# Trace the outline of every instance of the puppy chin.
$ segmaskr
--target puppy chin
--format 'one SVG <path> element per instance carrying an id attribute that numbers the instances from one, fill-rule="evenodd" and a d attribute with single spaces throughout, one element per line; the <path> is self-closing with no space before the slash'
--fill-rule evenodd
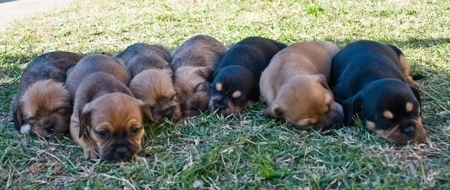
<path id="1" fill-rule="evenodd" d="M 411 141 L 420 142 L 421 142 L 425 141 L 426 137 L 425 131 L 423 127 L 420 123 L 420 121 L 414 121 L 414 122 L 413 126 L 411 126 L 408 132 L 410 134 L 405 134 L 405 132 L 402 132 L 399 125 L 397 125 L 390 129 L 378 129 L 375 122 L 366 120 L 366 125 L 368 129 L 374 132 L 386 140 L 393 143 L 404 144 L 406 144 Z"/>

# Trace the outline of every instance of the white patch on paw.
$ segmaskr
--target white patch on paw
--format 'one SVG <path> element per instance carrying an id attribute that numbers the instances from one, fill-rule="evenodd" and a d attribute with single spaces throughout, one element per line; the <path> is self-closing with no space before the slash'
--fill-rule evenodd
<path id="1" fill-rule="evenodd" d="M 20 132 L 23 134 L 30 134 L 31 130 L 31 126 L 28 124 L 26 125 L 22 125 L 20 129 Z"/>

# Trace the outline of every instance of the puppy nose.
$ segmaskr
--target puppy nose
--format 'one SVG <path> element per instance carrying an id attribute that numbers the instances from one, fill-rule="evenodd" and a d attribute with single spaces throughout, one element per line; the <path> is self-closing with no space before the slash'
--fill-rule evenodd
<path id="1" fill-rule="evenodd" d="M 219 102 L 215 102 L 214 105 L 214 107 L 217 109 L 221 109 L 219 110 L 225 109 L 225 105 L 224 104 Z"/>
<path id="2" fill-rule="evenodd" d="M 413 127 L 408 127 L 404 129 L 403 128 L 403 133 L 408 136 L 410 137 L 414 137 L 415 135 L 415 131 Z"/>
<path id="3" fill-rule="evenodd" d="M 173 114 L 171 109 L 166 109 L 168 110 L 165 110 L 163 114 L 165 116 L 163 117 L 171 118 Z"/>
<path id="4" fill-rule="evenodd" d="M 44 125 L 44 129 L 48 132 L 53 132 L 54 126 L 54 124 L 49 123 Z"/>
<path id="5" fill-rule="evenodd" d="M 117 146 L 114 152 L 119 155 L 124 155 L 127 151 L 127 147 L 123 146 L 119 146 L 118 148 Z"/>

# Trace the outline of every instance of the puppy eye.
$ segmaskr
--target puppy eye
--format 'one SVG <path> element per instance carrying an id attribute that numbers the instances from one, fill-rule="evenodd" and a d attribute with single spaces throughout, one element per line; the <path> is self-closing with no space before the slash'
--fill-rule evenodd
<path id="1" fill-rule="evenodd" d="M 70 109 L 65 107 L 61 107 L 61 108 L 56 109 L 54 112 L 64 115 L 66 115 L 70 113 Z"/>
<path id="2" fill-rule="evenodd" d="M 131 131 L 130 129 L 131 134 L 136 134 L 143 128 L 141 128 L 137 126 L 135 126 L 131 127 Z"/>
<path id="3" fill-rule="evenodd" d="M 104 130 L 100 130 L 102 131 L 95 131 L 96 135 L 101 138 L 104 139 L 105 139 L 109 138 L 109 134 L 110 135 L 108 131 Z"/>

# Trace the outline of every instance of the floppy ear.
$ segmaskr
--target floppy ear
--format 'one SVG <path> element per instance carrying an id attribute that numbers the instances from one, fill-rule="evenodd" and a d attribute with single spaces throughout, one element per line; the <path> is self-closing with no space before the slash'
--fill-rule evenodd
<path id="1" fill-rule="evenodd" d="M 352 97 L 345 100 L 342 105 L 343 107 L 345 118 L 345 124 L 350 125 L 354 124 L 353 123 L 353 115 L 360 114 L 362 107 L 362 100 L 358 95 L 353 97 Z"/>
<path id="2" fill-rule="evenodd" d="M 90 122 L 91 111 L 92 111 L 90 104 L 86 104 L 82 110 L 80 108 L 79 113 L 79 128 L 80 126 L 79 134 L 79 138 L 81 138 L 85 132 L 85 131 L 88 126 L 88 125 Z"/>
<path id="3" fill-rule="evenodd" d="M 274 106 L 269 106 L 264 113 L 265 116 L 269 118 L 274 118 L 274 119 L 278 118 L 282 118 L 284 114 L 284 112 L 281 107 L 280 107 L 277 105 L 272 105 Z"/>
<path id="4" fill-rule="evenodd" d="M 14 126 L 17 130 L 20 130 L 20 128 L 23 124 L 24 123 L 23 114 L 22 104 L 19 103 L 16 108 L 13 108 L 12 113 L 13 118 Z"/>
<path id="5" fill-rule="evenodd" d="M 213 70 L 211 68 L 207 67 L 203 67 L 196 71 L 196 75 L 197 74 L 208 81 L 211 81 L 212 79 L 212 74 Z"/>
<path id="6" fill-rule="evenodd" d="M 316 75 L 317 77 L 318 82 L 325 88 L 330 91 L 332 90 L 330 89 L 326 80 L 325 76 L 320 74 L 321 75 Z"/>
<path id="7" fill-rule="evenodd" d="M 146 116 L 149 120 L 154 121 L 151 110 L 150 109 L 150 105 L 143 102 L 144 101 L 138 100 L 137 100 L 140 107 L 144 116 Z"/>
<path id="8" fill-rule="evenodd" d="M 419 103 L 420 104 L 421 104 L 420 91 L 416 88 L 412 86 L 410 86 L 410 88 L 412 91 L 415 97 Z"/>

